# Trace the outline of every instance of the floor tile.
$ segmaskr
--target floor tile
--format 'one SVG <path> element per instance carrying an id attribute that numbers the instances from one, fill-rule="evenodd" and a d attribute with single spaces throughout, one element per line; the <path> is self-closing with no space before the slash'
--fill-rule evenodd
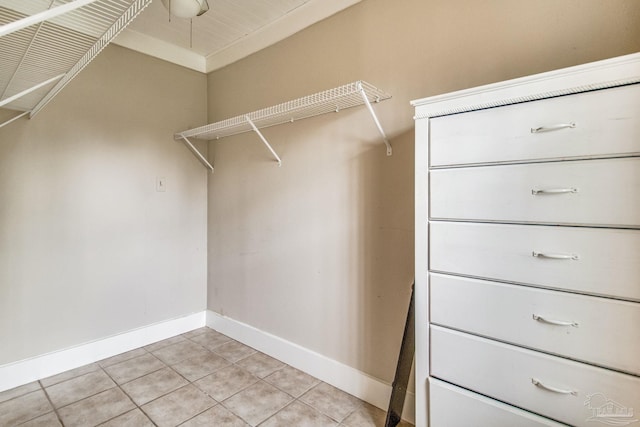
<path id="1" fill-rule="evenodd" d="M 100 425 L 100 427 L 154 427 L 154 425 L 149 419 L 141 410 L 137 408 L 133 410 L 125 413 L 105 423 Z"/>
<path id="2" fill-rule="evenodd" d="M 125 392 L 136 404 L 140 406 L 184 386 L 189 383 L 185 379 L 170 368 L 168 367 L 143 376 L 130 382 L 126 383 L 121 386 Z"/>
<path id="3" fill-rule="evenodd" d="M 212 350 L 212 351 L 228 360 L 233 363 L 238 361 L 255 353 L 256 353 L 256 350 L 239 342 L 235 341 L 231 341 L 221 345 Z"/>
<path id="4" fill-rule="evenodd" d="M 258 352 L 237 362 L 237 364 L 259 378 L 263 378 L 283 368 L 285 364 L 263 353 Z"/>
<path id="5" fill-rule="evenodd" d="M 211 426 L 220 427 L 249 427 L 248 424 L 221 405 L 217 405 L 181 425 L 180 427 L 207 427 Z"/>
<path id="6" fill-rule="evenodd" d="M 386 419 L 386 412 L 372 405 L 363 402 L 360 406 L 356 408 L 353 412 L 342 421 L 342 425 L 346 427 L 384 427 Z"/>
<path id="7" fill-rule="evenodd" d="M 203 356 L 209 353 L 209 351 L 203 347 L 189 340 L 185 340 L 175 344 L 169 345 L 151 353 L 167 364 L 172 365 L 193 357 Z"/>
<path id="8" fill-rule="evenodd" d="M 301 371 L 289 366 L 285 366 L 285 367 L 264 378 L 264 380 L 293 396 L 297 398 L 299 397 L 313 387 L 320 383 L 321 381 Z"/>
<path id="9" fill-rule="evenodd" d="M 63 372 L 59 374 L 45 378 L 40 380 L 40 382 L 45 388 L 58 383 L 92 372 L 99 370 L 100 368 L 97 364 L 93 363 L 78 368 Z"/>
<path id="10" fill-rule="evenodd" d="M 37 390 L 30 393 L 0 403 L 0 426 L 14 426 L 36 418 L 54 410 L 46 397 L 43 390 Z"/>
<path id="11" fill-rule="evenodd" d="M 41 389 L 40 384 L 36 381 L 15 388 L 0 392 L 0 403 L 23 395 Z"/>
<path id="12" fill-rule="evenodd" d="M 103 368 L 118 384 L 123 384 L 147 374 L 166 367 L 166 365 L 150 353 L 145 353 L 144 355 L 130 359 L 120 363 Z"/>
<path id="13" fill-rule="evenodd" d="M 144 347 L 147 351 L 151 352 L 156 351 L 160 349 L 186 340 L 187 339 L 179 335 L 148 345 Z"/>
<path id="14" fill-rule="evenodd" d="M 46 388 L 46 391 L 55 407 L 59 408 L 117 386 L 106 373 L 100 369 L 100 370 L 88 373 L 84 375 L 70 379 Z"/>
<path id="15" fill-rule="evenodd" d="M 223 402 L 224 406 L 239 416 L 252 426 L 256 426 L 290 403 L 293 399 L 291 396 L 264 382 L 260 381 L 229 398 Z"/>
<path id="16" fill-rule="evenodd" d="M 205 333 L 209 331 L 213 331 L 211 329 L 205 326 L 182 334 L 181 336 L 185 338 L 190 339 L 197 336 Z"/>
<path id="17" fill-rule="evenodd" d="M 245 370 L 233 365 L 230 366 L 219 370 L 193 383 L 199 388 L 218 401 L 222 401 L 260 380 Z"/>
<path id="18" fill-rule="evenodd" d="M 188 385 L 143 406 L 142 409 L 151 419 L 154 423 L 160 427 L 173 427 L 197 415 L 218 403 L 192 385 Z"/>
<path id="19" fill-rule="evenodd" d="M 223 358 L 211 352 L 207 352 L 206 354 L 185 360 L 176 364 L 172 365 L 172 368 L 181 374 L 188 380 L 193 382 L 217 370 L 230 365 L 230 362 Z"/>
<path id="20" fill-rule="evenodd" d="M 301 401 L 313 407 L 336 421 L 340 422 L 358 407 L 361 401 L 354 397 L 326 383 L 321 383 L 316 386 L 300 397 Z"/>
<path id="21" fill-rule="evenodd" d="M 195 336 L 189 338 L 190 340 L 195 342 L 201 345 L 209 350 L 212 350 L 221 345 L 232 341 L 231 338 L 216 331 L 209 329 L 205 333 Z"/>
<path id="22" fill-rule="evenodd" d="M 338 423 L 325 415 L 305 404 L 298 401 L 295 401 L 277 413 L 260 425 L 260 427 L 302 426 L 307 427 L 333 427 L 338 425 Z"/>
<path id="23" fill-rule="evenodd" d="M 88 398 L 64 407 L 58 410 L 59 415 L 66 427 L 81 427 L 94 426 L 112 419 L 135 408 L 134 403 L 119 388 L 115 387 Z"/>
<path id="24" fill-rule="evenodd" d="M 111 366 L 125 361 L 147 354 L 147 351 L 143 348 L 138 348 L 133 350 L 113 356 L 109 358 L 99 361 L 98 364 L 103 367 Z"/>
<path id="25" fill-rule="evenodd" d="M 29 421 L 23 424 L 20 424 L 20 427 L 63 427 L 59 420 L 55 412 L 50 412 L 46 414 Z"/>

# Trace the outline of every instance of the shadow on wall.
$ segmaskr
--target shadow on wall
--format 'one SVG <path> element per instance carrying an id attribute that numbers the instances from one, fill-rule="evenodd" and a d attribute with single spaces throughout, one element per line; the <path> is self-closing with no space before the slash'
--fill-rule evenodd
<path id="1" fill-rule="evenodd" d="M 360 200 L 358 215 L 358 247 L 353 253 L 357 255 L 360 264 L 356 299 L 361 305 L 359 311 L 359 329 L 354 350 L 358 353 L 359 365 L 362 370 L 391 383 L 394 374 L 410 297 L 414 266 L 414 131 L 412 129 L 390 140 L 394 155 L 386 157 L 383 147 L 365 151 L 357 160 L 356 168 L 358 176 L 354 181 L 353 196 Z"/>

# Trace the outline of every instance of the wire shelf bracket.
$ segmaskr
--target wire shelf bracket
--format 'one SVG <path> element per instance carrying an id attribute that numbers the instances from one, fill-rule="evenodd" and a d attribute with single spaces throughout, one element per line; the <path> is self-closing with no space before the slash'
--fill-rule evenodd
<path id="1" fill-rule="evenodd" d="M 186 136 L 182 135 L 181 134 L 181 139 L 183 140 L 185 144 L 192 152 L 205 167 L 207 167 L 212 173 L 214 170 L 214 168 L 206 158 L 193 144 Z"/>
<path id="2" fill-rule="evenodd" d="M 29 118 L 33 118 L 43 108 L 115 38 L 152 0 L 59 0 L 42 1 L 0 0 L 0 50 L 2 54 L 2 63 L 0 67 L 0 107 L 21 112 L 28 112 Z"/>
<path id="3" fill-rule="evenodd" d="M 187 137 L 203 140 L 214 140 L 247 132 L 255 132 L 271 153 L 280 167 L 283 162 L 259 129 L 261 129 L 329 113 L 335 113 L 348 108 L 365 105 L 383 139 L 388 157 L 392 155 L 392 147 L 377 117 L 372 104 L 391 98 L 391 95 L 364 81 L 358 81 L 259 110 L 174 134 L 174 140 L 188 141 Z M 191 143 L 189 148 L 204 165 L 203 157 Z M 213 171 L 212 166 L 207 162 L 206 167 Z"/>
<path id="4" fill-rule="evenodd" d="M 281 159 L 280 158 L 266 139 L 247 114 L 246 119 L 248 123 L 249 123 L 252 128 L 260 138 L 278 162 L 278 166 L 281 167 L 282 163 Z"/>
<path id="5" fill-rule="evenodd" d="M 65 76 L 64 74 L 60 74 L 40 83 L 36 84 L 36 85 L 24 90 L 21 92 L 0 101 L 0 107 L 2 107 L 39 89 L 40 88 L 58 80 Z"/>
<path id="6" fill-rule="evenodd" d="M 361 81 L 358 81 L 357 84 L 358 89 L 361 94 L 364 103 L 367 107 L 373 119 L 375 124 L 379 131 L 382 137 L 386 147 L 387 151 L 387 156 L 392 156 L 392 148 L 384 131 L 377 117 L 369 100 L 366 92 Z M 379 102 L 378 98 L 375 102 Z"/>
<path id="7" fill-rule="evenodd" d="M 25 111 L 1 123 L 0 124 L 0 128 L 1 128 L 13 122 L 30 113 L 29 111 Z"/>

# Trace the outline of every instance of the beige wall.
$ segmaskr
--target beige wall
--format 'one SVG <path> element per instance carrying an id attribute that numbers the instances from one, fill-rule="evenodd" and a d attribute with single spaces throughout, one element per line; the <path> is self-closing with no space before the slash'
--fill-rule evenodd
<path id="1" fill-rule="evenodd" d="M 323 354 L 385 381 L 392 380 L 413 274 L 413 119 L 408 100 L 640 51 L 640 2 L 633 0 L 366 0 L 292 37 L 208 76 L 209 120 L 215 121 L 360 79 L 392 93 L 393 99 L 374 106 L 384 127 L 392 139 L 394 155 L 388 158 L 367 111 L 362 108 L 264 130 L 265 134 L 284 161 L 279 169 L 255 134 L 248 134 L 210 143 L 210 157 L 217 171 L 209 177 L 209 203 L 208 308 Z"/>
<path id="2" fill-rule="evenodd" d="M 107 49 L 33 120 L 22 119 L 0 129 L 0 365 L 91 341 L 204 309 L 206 295 L 206 171 L 182 144 L 173 141 L 172 132 L 206 121 L 206 76 L 116 46 Z M 156 176 L 167 177 L 167 192 L 155 192 Z M 0 109 L 0 120 L 14 114 Z"/>

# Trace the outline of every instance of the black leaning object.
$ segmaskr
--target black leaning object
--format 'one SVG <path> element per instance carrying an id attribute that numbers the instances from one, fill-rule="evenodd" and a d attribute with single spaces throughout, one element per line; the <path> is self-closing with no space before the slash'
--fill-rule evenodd
<path id="1" fill-rule="evenodd" d="M 414 300 L 415 282 L 412 286 L 410 302 L 406 320 L 402 342 L 396 370 L 386 421 L 384 427 L 394 427 L 400 422 L 413 360 L 415 345 L 414 304 Z"/>

